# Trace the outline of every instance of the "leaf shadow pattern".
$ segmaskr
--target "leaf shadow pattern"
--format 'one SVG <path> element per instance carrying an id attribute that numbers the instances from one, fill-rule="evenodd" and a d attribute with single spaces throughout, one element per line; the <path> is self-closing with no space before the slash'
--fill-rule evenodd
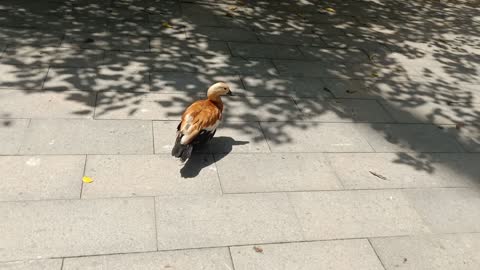
<path id="1" fill-rule="evenodd" d="M 129 119 L 174 120 L 189 103 L 192 98 L 177 96 L 168 101 L 156 102 L 143 97 L 154 94 L 203 94 L 212 81 L 225 80 L 234 86 L 239 96 L 247 97 L 243 100 L 244 112 L 233 112 L 234 118 L 250 121 L 278 122 L 273 129 L 263 130 L 272 145 L 292 143 L 295 139 L 290 130 L 308 131 L 321 123 L 305 119 L 301 107 L 285 105 L 300 99 L 309 99 L 308 106 L 315 115 L 336 115 L 341 122 L 359 122 L 348 108 L 327 105 L 321 100 L 335 98 L 376 100 L 392 117 L 391 123 L 412 123 L 440 125 L 457 140 L 463 140 L 467 151 L 478 152 L 479 132 L 474 131 L 464 138 L 463 130 L 479 130 L 480 116 L 479 70 L 480 54 L 479 22 L 475 20 L 479 5 L 474 1 L 415 1 L 407 3 L 395 0 L 377 1 L 235 1 L 231 0 L 215 1 L 152 1 L 148 0 L 108 1 L 75 0 L 38 2 L 25 0 L 4 0 L 0 8 L 0 88 L 16 89 L 30 95 L 48 92 L 65 94 L 65 99 L 92 109 L 72 110 L 71 118 L 91 116 L 95 119 L 115 119 L 121 116 Z M 415 152 L 413 139 L 398 133 L 393 137 L 380 125 L 371 123 L 370 128 L 392 144 L 402 144 L 406 150 Z M 398 162 L 429 171 L 435 161 L 428 156 L 398 154 Z M 6 124 L 21 116 L 0 109 L 0 116 Z M 237 124 L 238 131 L 251 136 L 251 128 Z M 145 116 L 145 107 L 165 113 Z M 264 119 L 258 119 L 258 111 L 267 106 Z M 468 127 L 460 131 L 453 126 L 460 123 Z M 254 136 L 253 141 L 265 140 L 263 136 Z M 325 95 L 324 87 L 332 91 Z"/>

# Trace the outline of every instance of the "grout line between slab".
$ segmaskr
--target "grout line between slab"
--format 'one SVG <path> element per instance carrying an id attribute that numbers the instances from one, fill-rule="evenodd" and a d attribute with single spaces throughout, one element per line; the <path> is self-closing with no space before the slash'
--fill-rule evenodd
<path id="1" fill-rule="evenodd" d="M 377 258 L 384 270 L 388 270 L 387 269 L 384 264 L 376 250 L 373 245 L 370 239 L 371 238 L 367 238 L 367 240 L 370 246 L 375 254 Z"/>
<path id="2" fill-rule="evenodd" d="M 81 184 L 79 198 L 80 199 L 82 199 L 83 189 L 84 185 L 83 178 L 85 176 L 87 164 L 88 155 L 85 155 L 84 167 L 83 170 L 81 178 L 82 176 L 81 180 L 80 178 Z"/>
<path id="3" fill-rule="evenodd" d="M 91 257 L 108 256 L 117 255 L 140 254 L 147 254 L 159 252 L 172 252 L 176 251 L 197 250 L 202 250 L 218 248 L 244 247 L 255 245 L 277 245 L 281 244 L 302 243 L 330 242 L 337 241 L 361 240 L 393 238 L 419 237 L 428 235 L 429 236 L 457 235 L 476 234 L 480 234 L 480 232 L 455 232 L 453 233 L 429 233 L 406 235 L 377 236 L 373 237 L 363 237 L 341 238 L 322 239 L 294 241 L 287 241 L 265 242 L 258 242 L 246 244 L 223 245 L 215 246 L 195 247 L 187 248 L 167 249 L 155 251 L 156 250 L 148 251 L 141 251 L 125 252 L 109 253 L 89 255 L 69 256 L 62 257 L 58 256 L 46 257 L 41 259 L 55 259 L 76 258 Z M 17 262 L 23 260 L 12 260 L 10 261 L 0 261 L 0 263 Z M 38 259 L 29 259 L 32 260 L 40 260 Z"/>
<path id="4" fill-rule="evenodd" d="M 156 197 L 153 197 L 154 214 L 155 233 L 155 239 L 156 247 L 156 251 L 160 250 L 159 249 L 158 240 L 158 233 L 157 216 L 156 201 Z"/>

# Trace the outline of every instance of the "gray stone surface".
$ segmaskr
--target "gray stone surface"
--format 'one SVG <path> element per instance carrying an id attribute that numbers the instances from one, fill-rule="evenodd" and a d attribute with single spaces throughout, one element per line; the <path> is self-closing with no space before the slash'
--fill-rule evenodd
<path id="1" fill-rule="evenodd" d="M 224 120 L 229 122 L 232 121 L 287 121 L 300 120 L 301 116 L 300 110 L 296 106 L 295 102 L 291 98 L 277 97 L 274 98 L 270 97 L 228 97 L 223 99 L 225 105 L 224 110 Z"/>
<path id="2" fill-rule="evenodd" d="M 332 97 L 331 93 L 325 90 L 325 85 L 322 79 L 318 78 L 287 77 L 280 77 L 257 75 L 252 75 L 250 76 L 242 76 L 242 81 L 246 90 L 244 95 L 261 96 L 280 96 L 303 97 L 314 97 L 321 98 Z"/>
<path id="3" fill-rule="evenodd" d="M 47 75 L 48 67 L 41 67 L 17 66 L 0 63 L 0 74 L 3 74 L 0 78 L 0 88 L 6 88 L 29 89 L 41 89 L 46 76 Z"/>
<path id="4" fill-rule="evenodd" d="M 369 80 L 349 80 L 327 79 L 323 79 L 325 86 L 332 92 L 335 97 L 340 98 L 351 98 L 372 99 L 381 98 L 381 96 L 376 88 L 372 86 L 372 82 Z"/>
<path id="5" fill-rule="evenodd" d="M 184 54 L 197 55 L 203 55 L 230 54 L 230 50 L 226 42 L 222 41 L 208 40 L 191 40 L 187 41 L 175 39 L 170 39 L 155 37 L 150 40 L 151 51 L 156 52 L 175 54 L 184 55 Z"/>
<path id="6" fill-rule="evenodd" d="M 95 94 L 75 91 L 53 92 L 37 91 L 5 90 L 0 91 L 0 115 L 6 115 L 13 118 L 92 118 L 95 105 Z"/>
<path id="7" fill-rule="evenodd" d="M 213 163 L 213 157 L 209 155 L 194 156 L 189 162 L 186 168 L 182 168 L 182 164 L 168 154 L 160 155 L 132 155 L 124 156 L 108 155 L 88 156 L 85 174 L 95 181 L 83 187 L 82 198 L 101 198 L 118 197 L 141 196 L 163 196 L 205 194 L 221 194 L 221 190 L 217 174 L 216 166 Z"/>
<path id="8" fill-rule="evenodd" d="M 147 121 L 127 121 L 105 120 L 65 120 L 58 119 L 54 120 L 32 120 L 29 126 L 25 132 L 25 138 L 23 141 L 20 153 L 25 154 L 149 154 L 153 153 L 153 143 L 151 122 Z"/>
<path id="9" fill-rule="evenodd" d="M 0 154 L 5 155 L 12 155 L 17 154 L 22 144 L 23 138 L 25 134 L 27 128 L 31 120 L 25 119 L 8 119 L 9 115 L 2 115 L 2 117 L 8 117 L 5 119 L 0 119 L 0 141 L 2 142 L 0 145 Z"/>
<path id="10" fill-rule="evenodd" d="M 0 201 L 34 200 L 57 199 L 76 199 L 80 197 L 81 182 L 85 161 L 85 156 L 0 156 L 0 174 L 3 181 L 0 182 Z"/>
<path id="11" fill-rule="evenodd" d="M 420 240 L 405 261 L 395 236 L 414 238 L 479 232 L 478 201 L 480 133 L 479 50 L 477 7 L 475 1 L 405 1 L 287 1 L 185 0 L 45 1 L 6 1 L 0 3 L 0 162 L 0 207 L 10 214 L 0 214 L 0 268 L 51 268 L 58 270 L 58 260 L 67 269 L 203 268 L 232 270 L 231 250 L 245 251 L 237 269 L 378 269 L 379 265 L 366 243 L 392 236 L 383 269 L 465 269 L 480 268 L 468 246 L 476 247 L 473 241 L 439 252 L 437 247 L 449 243 Z M 225 98 L 225 114 L 214 139 L 206 145 L 196 146 L 191 160 L 184 165 L 170 155 L 180 115 L 192 100 L 203 98 L 209 85 L 220 80 L 228 83 L 235 96 Z M 131 200 L 150 200 L 127 208 L 119 196 Z M 368 239 L 340 242 L 309 242 L 351 237 Z M 158 216 L 166 217 L 160 227 L 151 227 Z M 82 183 L 81 175 L 93 177 L 93 183 Z M 265 249 L 264 253 L 254 251 L 255 244 Z M 180 249 L 166 254 L 157 249 Z M 90 161 L 85 174 L 85 158 Z"/>
<path id="12" fill-rule="evenodd" d="M 97 49 L 114 50 L 137 51 L 149 51 L 149 41 L 147 37 L 134 36 L 126 35 L 114 35 L 110 33 L 106 32 L 98 32 L 96 33 L 68 33 L 65 37 L 61 45 L 62 47 L 77 48 L 88 49 L 92 48 Z M 93 40 L 92 42 L 88 42 L 87 40 Z"/>
<path id="13" fill-rule="evenodd" d="M 108 270 L 112 269 L 122 270 L 139 269 L 146 270 L 169 269 L 203 269 L 220 270 L 233 269 L 228 248 L 213 248 L 211 249 L 204 249 L 163 252 L 128 254 L 123 254 L 107 256 L 99 256 L 72 258 L 66 258 L 63 265 L 63 270 L 81 270 L 85 269 L 94 270 Z"/>
<path id="14" fill-rule="evenodd" d="M 192 93 L 168 94 L 149 94 L 126 93 L 122 95 L 119 95 L 115 92 L 103 92 L 98 95 L 95 113 L 95 118 L 100 119 L 138 119 L 161 120 L 180 120 L 183 113 L 188 106 L 195 101 L 201 99 L 205 99 L 201 95 L 206 93 L 190 94 Z"/>
<path id="15" fill-rule="evenodd" d="M 153 72 L 150 74 L 151 86 L 151 91 L 153 92 L 173 94 L 174 93 L 189 93 L 202 95 L 206 95 L 208 88 L 213 84 L 217 82 L 226 82 L 230 87 L 232 92 L 236 95 L 244 91 L 242 91 L 243 86 L 240 77 L 237 75 L 214 75 L 212 76 L 203 74 L 191 73 L 160 72 L 159 72 Z"/>
<path id="16" fill-rule="evenodd" d="M 427 102 L 420 99 L 416 100 L 413 98 L 409 100 L 393 100 L 381 101 L 383 105 L 398 123 L 424 123 L 447 124 L 466 123 L 475 122 L 475 117 L 477 110 L 461 104 L 451 104 L 453 105 L 440 104 L 432 102 Z"/>
<path id="17" fill-rule="evenodd" d="M 368 122 L 373 123 L 380 122 L 392 122 L 393 120 L 377 101 L 373 100 L 351 99 L 329 99 L 322 101 L 322 100 L 307 98 L 296 99 L 296 103 L 302 112 L 305 120 L 323 122 Z"/>
<path id="18" fill-rule="evenodd" d="M 480 126 L 468 125 L 470 126 L 462 126 L 461 124 L 457 126 L 443 126 L 443 128 L 459 142 L 466 151 L 471 152 L 480 152 Z"/>
<path id="19" fill-rule="evenodd" d="M 206 39 L 226 41 L 257 41 L 257 38 L 254 32 L 245 29 L 233 28 L 214 27 L 202 26 L 203 27 L 198 27 L 192 32 L 187 32 L 188 38 L 202 39 L 202 38 Z"/>
<path id="20" fill-rule="evenodd" d="M 480 203 L 479 187 L 475 188 L 443 189 L 419 190 L 409 190 L 404 192 L 411 204 L 417 211 L 422 218 L 426 222 L 433 232 L 438 233 L 473 232 L 478 232 L 480 228 L 480 214 L 478 210 Z"/>
<path id="21" fill-rule="evenodd" d="M 214 138 L 208 144 L 201 147 L 197 147 L 195 151 L 205 153 L 217 153 L 217 154 L 234 152 L 245 152 L 249 153 L 264 152 L 270 152 L 268 145 L 258 123 L 252 122 L 248 123 L 240 122 L 234 123 L 221 123 L 217 130 Z M 170 153 L 175 141 L 176 129 L 178 125 L 178 121 L 154 121 L 153 124 L 155 143 L 155 153 Z"/>
<path id="22" fill-rule="evenodd" d="M 355 127 L 367 140 L 373 149 L 378 152 L 395 152 L 399 151 L 404 152 L 464 152 L 460 145 L 456 142 L 453 136 L 450 136 L 434 125 L 410 124 L 358 124 Z"/>
<path id="23" fill-rule="evenodd" d="M 47 259 L 45 260 L 38 260 L 22 261 L 14 262 L 0 263 L 0 269 L 5 270 L 61 270 L 62 268 L 62 260 L 60 259 Z"/>
<path id="24" fill-rule="evenodd" d="M 207 196 L 194 196 L 170 198 L 156 198 L 157 237 L 159 250 L 218 246 L 237 245 L 251 243 L 264 243 L 294 241 L 303 240 L 302 234 L 293 210 L 285 194 L 245 194 L 241 195 Z"/>
<path id="25" fill-rule="evenodd" d="M 472 234 L 434 235 L 372 239 L 372 244 L 387 270 L 396 269 L 426 270 L 435 269 L 448 269 L 471 270 L 480 268 L 480 259 L 477 252 L 480 248 L 480 234 Z"/>
<path id="26" fill-rule="evenodd" d="M 378 190 L 380 191 L 365 190 L 363 191 L 333 191 L 292 193 L 288 194 L 289 198 L 295 209 L 296 214 L 300 221 L 305 239 L 310 240 L 349 238 L 408 235 L 429 232 L 427 225 L 411 204 L 409 198 L 400 191 Z"/>
<path id="27" fill-rule="evenodd" d="M 250 43 L 230 42 L 229 45 L 232 51 L 233 56 L 246 57 L 272 58 L 279 59 L 303 59 L 304 57 L 301 51 L 294 46 L 279 45 L 275 45 L 255 43 Z"/>
<path id="28" fill-rule="evenodd" d="M 357 129 L 355 124 L 343 123 L 309 123 L 287 122 L 262 122 L 261 125 L 265 135 L 273 152 L 373 152 L 372 148 Z"/>
<path id="29" fill-rule="evenodd" d="M 130 66 L 124 66 L 120 67 L 110 66 L 101 66 L 97 68 L 50 68 L 46 79 L 43 88 L 49 90 L 73 90 L 96 91 L 135 92 L 148 92 L 150 88 L 149 73 L 136 66 L 133 64 Z"/>
<path id="30" fill-rule="evenodd" d="M 450 187 L 464 187 L 473 186 L 478 181 L 480 156 L 468 154 L 426 154 L 422 155 L 418 154 L 402 153 L 359 153 L 337 154 L 331 153 L 326 156 L 333 167 L 341 182 L 348 189 L 364 189 L 407 188 Z"/>
<path id="31" fill-rule="evenodd" d="M 350 63 L 365 63 L 369 61 L 367 55 L 362 51 L 358 49 L 331 49 L 315 47 L 300 47 L 300 49 L 305 56 L 306 59 L 317 59 L 322 61 L 335 63 L 339 62 Z"/>
<path id="32" fill-rule="evenodd" d="M 260 270 L 275 269 L 297 269 L 301 270 L 314 269 L 330 269 L 347 270 L 352 269 L 367 270 L 381 270 L 383 268 L 374 251 L 367 240 L 361 239 L 357 240 L 328 241 L 296 243 L 276 244 L 252 246 L 232 247 L 231 251 L 234 264 L 236 270 L 243 270 L 256 269 Z M 255 251 L 254 247 L 260 248 L 264 251 L 260 253 Z"/>
<path id="33" fill-rule="evenodd" d="M 151 251 L 156 250 L 155 236 L 154 203 L 153 198 L 132 198 L 128 199 L 78 200 L 65 200 L 0 203 L 0 213 L 5 220 L 0 224 L 0 228 L 4 235 L 0 247 L 0 257 L 2 261 L 19 260 L 31 258 L 74 256 L 97 254 L 134 252 Z"/>
<path id="34" fill-rule="evenodd" d="M 269 59 L 253 58 L 231 57 L 223 55 L 217 55 L 215 56 L 194 56 L 192 60 L 199 72 L 203 74 L 218 75 L 234 74 L 247 75 L 256 75 L 260 74 L 269 75 L 277 75 L 277 70 Z"/>
<path id="35" fill-rule="evenodd" d="M 224 193 L 263 192 L 294 191 L 342 189 L 342 186 L 325 158 L 323 154 L 243 154 L 215 155 L 216 164 Z M 245 170 L 245 168 L 263 168 L 260 170 Z"/>

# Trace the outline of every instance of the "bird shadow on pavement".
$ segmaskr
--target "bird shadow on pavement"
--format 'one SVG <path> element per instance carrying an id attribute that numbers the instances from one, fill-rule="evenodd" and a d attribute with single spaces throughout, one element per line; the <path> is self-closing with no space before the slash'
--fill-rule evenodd
<path id="1" fill-rule="evenodd" d="M 201 170 L 209 166 L 218 161 L 227 155 L 233 150 L 233 146 L 240 145 L 245 145 L 249 143 L 248 141 L 237 141 L 230 137 L 221 136 L 219 137 L 215 137 L 208 143 L 204 145 L 194 148 L 192 156 L 184 165 L 180 171 L 181 176 L 184 178 L 192 178 L 198 176 Z M 216 153 L 214 158 L 213 153 Z"/>

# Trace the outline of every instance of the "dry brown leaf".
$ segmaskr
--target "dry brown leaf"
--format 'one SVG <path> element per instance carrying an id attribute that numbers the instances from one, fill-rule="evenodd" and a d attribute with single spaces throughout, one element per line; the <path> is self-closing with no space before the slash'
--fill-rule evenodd
<path id="1" fill-rule="evenodd" d="M 384 176 L 379 174 L 372 171 L 369 171 L 371 174 L 383 180 L 387 180 L 388 179 Z"/>
<path id="2" fill-rule="evenodd" d="M 255 252 L 259 253 L 263 253 L 263 249 L 260 247 L 255 246 L 252 248 L 256 251 Z"/>

